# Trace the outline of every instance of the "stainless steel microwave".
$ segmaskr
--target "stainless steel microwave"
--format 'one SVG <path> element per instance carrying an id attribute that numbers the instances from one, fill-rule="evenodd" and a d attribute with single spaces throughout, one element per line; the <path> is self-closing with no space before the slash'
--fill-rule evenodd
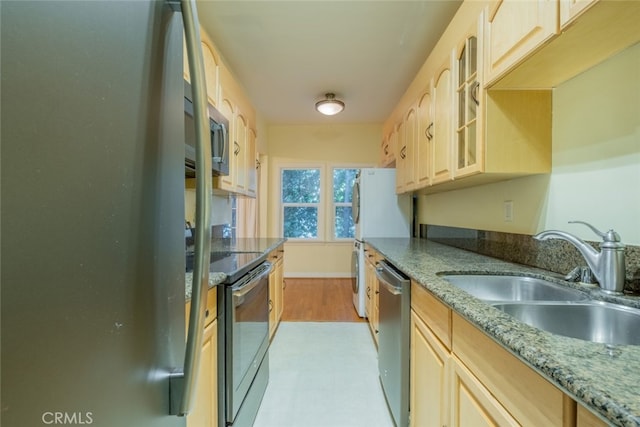
<path id="1" fill-rule="evenodd" d="M 209 124 L 212 159 L 212 176 L 229 175 L 229 121 L 214 107 L 208 103 Z M 185 138 L 185 177 L 195 177 L 196 168 L 195 167 L 195 138 L 194 111 L 193 107 L 191 85 L 186 81 L 184 82 Z"/>

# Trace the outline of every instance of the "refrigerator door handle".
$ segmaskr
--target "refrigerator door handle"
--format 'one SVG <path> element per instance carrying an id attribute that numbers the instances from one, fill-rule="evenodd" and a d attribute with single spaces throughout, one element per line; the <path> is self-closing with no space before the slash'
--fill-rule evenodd
<path id="1" fill-rule="evenodd" d="M 196 218 L 193 281 L 193 289 L 185 354 L 184 367 L 171 374 L 169 387 L 170 399 L 170 415 L 187 416 L 193 407 L 200 364 L 200 359 L 203 337 L 206 300 L 209 284 L 209 256 L 211 244 L 211 229 L 209 222 L 211 215 L 211 204 L 212 180 L 204 173 L 196 174 Z M 209 142 L 209 122 L 207 106 L 205 75 L 198 18 L 195 0 L 169 0 L 169 6 L 175 11 L 181 11 L 184 25 L 187 52 L 192 88 L 196 142 L 196 170 L 205 171 L 212 169 L 212 161 L 211 146 Z"/>

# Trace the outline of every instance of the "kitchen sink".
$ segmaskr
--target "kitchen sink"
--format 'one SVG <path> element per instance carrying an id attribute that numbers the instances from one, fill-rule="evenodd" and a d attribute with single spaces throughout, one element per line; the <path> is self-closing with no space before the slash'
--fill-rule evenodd
<path id="1" fill-rule="evenodd" d="M 441 277 L 453 285 L 478 298 L 486 301 L 501 302 L 536 301 L 582 301 L 588 299 L 588 295 L 578 290 L 566 287 L 542 279 L 523 276 L 507 275 L 450 274 Z"/>
<path id="2" fill-rule="evenodd" d="M 551 333 L 583 340 L 608 344 L 633 345 L 640 345 L 640 309 L 636 309 L 619 305 L 596 301 L 589 302 L 553 302 L 505 303 L 497 303 L 492 305 L 522 322 L 534 327 Z"/>

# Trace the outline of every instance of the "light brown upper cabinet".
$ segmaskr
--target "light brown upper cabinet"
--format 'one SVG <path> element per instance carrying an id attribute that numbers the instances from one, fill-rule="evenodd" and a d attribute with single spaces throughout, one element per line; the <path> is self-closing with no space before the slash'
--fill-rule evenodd
<path id="1" fill-rule="evenodd" d="M 484 99 L 478 64 L 482 64 L 482 49 L 483 44 L 478 34 L 478 24 L 473 24 L 461 39 L 455 51 L 456 81 L 455 86 L 456 106 L 455 127 L 456 131 L 454 157 L 455 177 L 463 177 L 481 171 L 484 163 L 483 158 L 483 137 Z"/>
<path id="2" fill-rule="evenodd" d="M 506 74 L 498 78 L 486 78 L 486 86 L 495 89 L 547 89 L 554 88 L 626 48 L 640 41 L 640 32 L 637 27 L 640 20 L 640 1 L 574 0 L 558 0 L 553 4 L 560 9 L 556 21 L 561 30 L 544 42 L 542 47 L 529 52 L 527 57 Z M 523 15 L 527 8 L 533 8 L 533 2 L 517 2 L 519 15 Z M 495 60 L 495 52 L 485 55 Z M 487 22 L 487 28 L 497 29 Z M 495 76 L 501 73 L 496 69 Z"/>
<path id="3" fill-rule="evenodd" d="M 416 183 L 415 179 L 416 147 L 417 137 L 416 139 L 417 127 L 417 117 L 416 106 L 412 105 L 407 112 L 404 118 L 403 122 L 405 154 L 405 158 L 403 164 L 403 169 L 400 174 L 400 179 L 402 180 L 401 187 L 402 192 L 410 191 L 414 189 Z"/>
<path id="4" fill-rule="evenodd" d="M 492 1 L 488 6 L 480 1 L 465 0 L 385 125 L 386 129 L 404 130 L 397 133 L 396 165 L 398 177 L 397 192 L 417 191 L 422 194 L 441 192 L 551 171 L 552 115 L 552 92 L 553 88 L 626 48 L 640 41 L 640 1 L 568 0 L 510 0 Z M 406 134 L 406 117 L 413 107 L 417 110 L 417 126 L 413 150 L 409 150 Z M 410 169 L 414 171 L 409 181 L 404 174 Z M 425 145 L 429 146 L 427 155 L 424 151 Z"/>
<path id="5" fill-rule="evenodd" d="M 431 184 L 436 184 L 449 181 L 453 178 L 452 169 L 452 150 L 451 150 L 453 138 L 453 103 L 451 58 L 447 57 L 440 69 L 436 72 L 433 91 L 433 105 L 434 117 L 433 136 L 431 141 L 432 149 L 431 172 Z"/>
<path id="6" fill-rule="evenodd" d="M 205 32 L 201 30 L 203 60 L 205 68 L 205 80 L 207 88 L 208 102 L 220 111 L 229 121 L 229 175 L 213 177 L 213 183 L 214 191 L 224 193 L 233 193 L 256 198 L 257 190 L 257 173 L 256 169 L 257 147 L 257 134 L 255 130 L 255 113 L 240 84 L 233 76 L 231 72 L 221 61 L 212 41 Z M 183 60 L 183 77 L 190 82 L 190 75 L 186 53 Z M 183 52 L 187 50 L 183 39 Z"/>
<path id="7" fill-rule="evenodd" d="M 205 69 L 205 81 L 207 89 L 208 102 L 212 105 L 218 107 L 218 69 L 220 65 L 219 57 L 206 33 L 201 32 L 201 37 L 202 41 L 201 46 L 203 57 L 203 61 Z M 185 52 L 183 56 L 183 78 L 190 82 L 190 74 L 188 60 L 186 53 L 186 43 L 184 36 L 183 39 L 183 52 Z"/>
<path id="8" fill-rule="evenodd" d="M 395 127 L 395 132 L 397 136 L 396 155 L 396 193 L 400 194 L 406 192 L 405 179 L 405 174 L 407 162 L 407 147 L 405 141 L 405 124 L 403 119 Z"/>
<path id="9" fill-rule="evenodd" d="M 418 98 L 417 107 L 417 111 L 418 115 L 417 124 L 416 142 L 414 151 L 416 159 L 414 169 L 416 172 L 416 188 L 421 188 L 430 184 L 430 167 L 432 151 L 431 143 L 433 136 L 432 132 L 434 127 L 432 115 L 432 101 L 429 89 Z"/>
<path id="10" fill-rule="evenodd" d="M 380 153 L 380 158 L 379 167 L 391 167 L 395 166 L 395 132 L 393 131 L 384 136 L 381 144 Z"/>
<path id="11" fill-rule="evenodd" d="M 559 5 L 560 7 L 559 12 L 560 24 L 561 28 L 563 28 L 570 23 L 581 14 L 591 6 L 599 0 L 560 0 Z"/>
<path id="12" fill-rule="evenodd" d="M 512 0 L 502 0 L 494 3 L 488 7 L 485 29 L 486 50 L 485 73 L 485 82 L 490 84 L 519 63 L 529 54 L 558 32 L 558 0 L 532 0 L 528 1 Z"/>
<path id="13" fill-rule="evenodd" d="M 214 189 L 226 192 L 255 197 L 257 184 L 256 171 L 256 134 L 253 128 L 254 118 L 252 108 L 244 96 L 237 82 L 226 67 L 220 66 L 219 71 L 220 80 L 219 85 L 219 110 L 229 121 L 229 176 L 214 177 Z"/>
<path id="14" fill-rule="evenodd" d="M 256 133 L 253 128 L 249 127 L 247 138 L 246 163 L 247 185 L 246 195 L 252 197 L 256 197 L 257 191 L 257 182 L 258 170 Z"/>
<path id="15" fill-rule="evenodd" d="M 202 46 L 203 57 L 205 69 L 205 75 L 208 99 L 208 102 L 214 106 L 217 106 L 218 102 L 218 73 L 219 61 L 212 47 L 203 41 Z"/>

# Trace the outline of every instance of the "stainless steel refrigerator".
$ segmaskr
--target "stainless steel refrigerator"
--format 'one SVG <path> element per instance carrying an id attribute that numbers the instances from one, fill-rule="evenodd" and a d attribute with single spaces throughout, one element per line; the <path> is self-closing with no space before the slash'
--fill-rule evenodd
<path id="1" fill-rule="evenodd" d="M 5 427 L 18 427 L 54 424 L 108 426 L 184 426 L 186 418 L 169 415 L 169 372 L 183 365 L 185 351 L 184 180 L 184 127 L 182 61 L 182 17 L 162 1 L 135 0 L 131 1 L 1 1 L 1 392 L 0 423 Z"/>

